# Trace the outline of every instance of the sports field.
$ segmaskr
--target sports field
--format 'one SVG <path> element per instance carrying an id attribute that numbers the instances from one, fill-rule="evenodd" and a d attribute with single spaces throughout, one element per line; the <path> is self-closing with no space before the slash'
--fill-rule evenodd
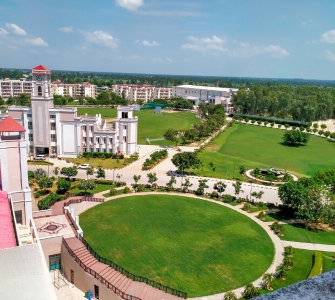
<path id="1" fill-rule="evenodd" d="M 184 112 L 164 111 L 160 114 L 156 114 L 153 110 L 143 110 L 141 111 L 134 111 L 134 116 L 138 116 L 138 144 L 147 144 L 146 139 L 147 138 L 153 139 L 157 138 L 161 138 L 166 130 L 170 128 L 178 130 L 182 130 L 189 129 L 192 124 L 198 124 L 199 120 L 194 113 Z M 108 108 L 78 108 L 78 115 L 85 115 L 86 113 L 91 116 L 95 116 L 97 114 L 101 114 L 102 118 L 115 118 L 117 113 L 116 109 Z M 172 145 L 172 143 L 168 141 L 157 141 L 150 144 L 163 145 Z"/>
<path id="2" fill-rule="evenodd" d="M 206 149 L 199 154 L 199 158 L 203 163 L 203 167 L 198 170 L 189 170 L 198 175 L 209 176 L 223 178 L 242 178 L 239 174 L 239 166 L 243 165 L 248 169 L 258 167 L 272 167 L 287 171 L 299 176 L 311 176 L 318 170 L 335 169 L 335 153 L 334 142 L 323 138 L 312 135 L 307 145 L 298 147 L 290 147 L 282 144 L 282 138 L 284 130 L 268 128 L 252 125 L 233 124 L 233 127 L 229 128 L 206 147 Z M 209 165 L 212 161 L 215 170 Z"/>
<path id="3" fill-rule="evenodd" d="M 81 226 L 84 232 L 84 236 L 96 252 L 102 256 L 112 260 L 121 266 L 136 274 L 148 277 L 171 287 L 188 293 L 188 297 L 192 297 L 213 294 L 225 291 L 245 285 L 261 276 L 271 264 L 274 254 L 274 247 L 268 235 L 259 225 L 247 217 L 228 208 L 206 201 L 179 196 L 159 195 L 146 195 L 129 197 L 106 202 L 96 206 L 80 215 Z"/>

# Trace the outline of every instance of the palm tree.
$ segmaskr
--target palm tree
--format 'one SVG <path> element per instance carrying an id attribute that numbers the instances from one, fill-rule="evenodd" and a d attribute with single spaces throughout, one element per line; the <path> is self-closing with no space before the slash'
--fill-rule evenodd
<path id="1" fill-rule="evenodd" d="M 293 248 L 292 246 L 288 246 L 284 248 L 285 256 L 292 257 L 293 255 Z"/>
<path id="2" fill-rule="evenodd" d="M 262 282 L 266 289 L 268 290 L 272 290 L 274 288 L 272 287 L 274 284 L 274 280 L 275 280 L 274 276 L 270 273 L 265 273 L 267 274 L 264 274 L 262 278 Z"/>
<path id="3" fill-rule="evenodd" d="M 276 275 L 280 278 L 278 279 L 284 280 L 286 279 L 287 271 L 286 267 L 282 264 L 278 266 L 277 265 L 276 271 Z"/>
<path id="4" fill-rule="evenodd" d="M 237 300 L 237 297 L 234 292 L 230 291 L 226 292 L 223 298 L 223 300 Z"/>
<path id="5" fill-rule="evenodd" d="M 247 284 L 243 292 L 243 297 L 246 299 L 251 299 L 260 295 L 260 290 L 257 286 L 256 288 L 253 284 Z"/>
<path id="6" fill-rule="evenodd" d="M 284 257 L 283 261 L 283 265 L 288 269 L 291 269 L 293 266 L 293 262 L 291 258 L 289 257 Z"/>

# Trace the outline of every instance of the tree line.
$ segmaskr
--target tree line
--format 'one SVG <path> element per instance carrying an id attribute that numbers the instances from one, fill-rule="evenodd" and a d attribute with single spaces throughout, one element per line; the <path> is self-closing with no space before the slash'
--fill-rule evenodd
<path id="1" fill-rule="evenodd" d="M 308 85 L 301 86 L 285 85 L 270 86 L 258 84 L 248 88 L 244 87 L 240 88 L 235 96 L 233 94 L 232 101 L 236 113 L 264 116 L 275 117 L 282 119 L 291 119 L 304 122 L 311 122 L 317 120 L 325 120 L 331 118 L 335 118 L 335 87 L 323 87 Z"/>

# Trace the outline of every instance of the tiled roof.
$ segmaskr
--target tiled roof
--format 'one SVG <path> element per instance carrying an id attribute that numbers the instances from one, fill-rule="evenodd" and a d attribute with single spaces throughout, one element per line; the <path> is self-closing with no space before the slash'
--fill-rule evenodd
<path id="1" fill-rule="evenodd" d="M 16 246 L 16 242 L 14 234 L 14 230 L 12 222 L 12 218 L 11 213 L 10 206 L 9 202 L 7 198 L 7 193 L 3 191 L 0 191 L 0 249 L 10 248 Z"/>
<path id="2" fill-rule="evenodd" d="M 44 71 L 48 71 L 50 70 L 42 65 L 38 65 L 40 66 L 36 66 L 36 67 L 32 69 L 35 70 Z"/>
<path id="3" fill-rule="evenodd" d="M 26 131 L 24 127 L 10 116 L 7 116 L 5 119 L 0 122 L 0 132 L 24 132 Z"/>

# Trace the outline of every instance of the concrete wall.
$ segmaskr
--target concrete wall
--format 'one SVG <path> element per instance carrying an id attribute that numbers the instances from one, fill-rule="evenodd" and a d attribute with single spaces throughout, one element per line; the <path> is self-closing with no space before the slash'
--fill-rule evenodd
<path id="1" fill-rule="evenodd" d="M 85 272 L 76 262 L 70 255 L 63 244 L 61 247 L 61 263 L 67 279 L 70 281 L 71 279 L 71 270 L 75 271 L 74 272 L 74 283 L 77 288 L 84 292 L 92 292 L 94 297 L 94 285 L 99 286 L 99 300 L 121 300 L 121 298 L 116 295 L 100 282 L 91 275 Z"/>
<path id="2" fill-rule="evenodd" d="M 44 256 L 48 267 L 49 269 L 49 256 L 51 255 L 60 254 L 61 252 L 62 239 L 62 235 L 58 235 L 60 236 L 56 236 L 48 238 L 40 238 L 39 240 L 42 247 Z"/>

